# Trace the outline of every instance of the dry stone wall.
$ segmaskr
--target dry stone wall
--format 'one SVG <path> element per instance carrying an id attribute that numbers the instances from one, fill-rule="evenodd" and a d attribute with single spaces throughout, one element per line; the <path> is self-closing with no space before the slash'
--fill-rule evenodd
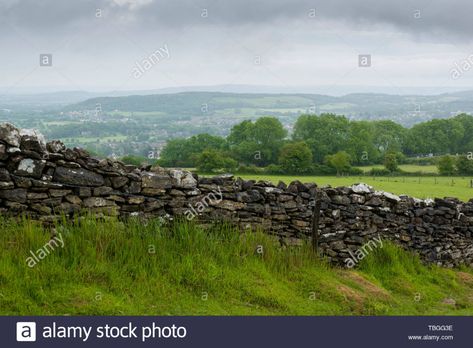
<path id="1" fill-rule="evenodd" d="M 243 230 L 260 228 L 278 237 L 282 244 L 298 244 L 301 240 L 310 236 L 314 193 L 319 190 L 322 200 L 319 225 L 319 244 L 321 252 L 333 263 L 350 266 L 348 260 L 355 260 L 381 244 L 376 244 L 377 240 L 390 240 L 418 253 L 425 261 L 448 267 L 465 264 L 473 267 L 473 199 L 466 203 L 453 198 L 436 199 L 427 201 L 374 190 L 365 184 L 336 188 L 317 188 L 315 184 L 306 184 L 296 181 L 288 185 L 281 182 L 276 185 L 269 182 L 235 179 L 229 174 L 206 179 L 183 170 L 131 166 L 115 160 L 94 158 L 80 148 L 68 149 L 59 140 L 46 143 L 41 135 L 33 131 L 20 130 L 9 124 L 1 124 L 0 129 L 0 215 L 27 215 L 46 223 L 52 223 L 61 215 L 72 216 L 86 212 L 102 216 L 131 216 L 172 218 L 178 216 L 203 223 L 220 220 L 233 223 Z"/>

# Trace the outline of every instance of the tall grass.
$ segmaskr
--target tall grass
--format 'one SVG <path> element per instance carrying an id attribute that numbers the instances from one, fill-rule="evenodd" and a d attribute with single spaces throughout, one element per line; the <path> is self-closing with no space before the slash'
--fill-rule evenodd
<path id="1" fill-rule="evenodd" d="M 57 247 L 34 267 L 29 268 L 25 260 L 50 240 L 52 231 L 28 219 L 14 220 L 0 219 L 0 314 L 37 314 L 50 315 L 82 314 L 217 315 L 288 315 L 464 314 L 471 313 L 473 281 L 469 272 L 458 272 L 425 266 L 415 257 L 390 244 L 376 251 L 364 260 L 359 271 L 348 271 L 333 267 L 314 257 L 308 244 L 297 247 L 282 248 L 275 238 L 260 232 L 239 233 L 232 226 L 223 224 L 201 227 L 186 221 L 178 221 L 164 227 L 159 220 L 141 221 L 137 219 L 123 222 L 113 218 L 105 221 L 88 217 L 63 222 L 56 227 L 56 237 L 61 235 L 65 248 Z M 441 303 L 445 297 L 454 297 L 459 305 L 453 307 Z M 426 293 L 427 301 L 413 301 L 416 292 Z"/>

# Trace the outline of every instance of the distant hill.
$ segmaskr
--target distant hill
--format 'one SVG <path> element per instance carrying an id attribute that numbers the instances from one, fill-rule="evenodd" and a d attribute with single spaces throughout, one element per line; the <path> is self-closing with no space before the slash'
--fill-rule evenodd
<path id="1" fill-rule="evenodd" d="M 136 95 L 109 97 L 96 97 L 65 107 L 64 111 L 94 110 L 99 104 L 103 112 L 156 112 L 164 115 L 178 117 L 194 117 L 201 116 L 230 117 L 234 116 L 240 118 L 244 115 L 251 117 L 257 117 L 265 115 L 296 117 L 302 113 L 318 113 L 328 112 L 342 114 L 354 119 L 389 119 L 407 126 L 423 121 L 435 118 L 447 118 L 462 112 L 473 113 L 473 90 L 435 95 L 400 95 L 365 93 L 355 93 L 337 97 L 318 94 L 285 94 L 198 92 L 187 92 L 168 94 Z"/>

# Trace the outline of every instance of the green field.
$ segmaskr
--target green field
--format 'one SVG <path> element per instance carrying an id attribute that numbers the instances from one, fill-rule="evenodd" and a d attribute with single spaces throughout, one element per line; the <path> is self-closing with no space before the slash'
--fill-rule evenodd
<path id="1" fill-rule="evenodd" d="M 418 258 L 388 243 L 372 252 L 362 262 L 358 270 L 348 270 L 332 267 L 315 258 L 308 245 L 283 249 L 275 239 L 261 233 L 240 233 L 227 226 L 200 228 L 188 223 L 176 223 L 168 228 L 162 227 L 158 220 L 120 222 L 116 220 L 99 221 L 89 218 L 73 224 L 65 223 L 59 225 L 56 236 L 61 238 L 63 247 L 58 246 L 31 268 L 27 264 L 27 258 L 51 239 L 50 232 L 30 221 L 0 220 L 0 249 L 0 315 L 471 315 L 473 311 L 473 273 L 471 269 L 454 270 L 422 265 Z"/>
<path id="2" fill-rule="evenodd" d="M 63 126 L 67 125 L 76 124 L 80 125 L 83 122 L 77 121 L 71 121 L 67 120 L 69 121 L 49 121 L 43 122 L 47 127 L 52 126 Z"/>
<path id="3" fill-rule="evenodd" d="M 399 169 L 400 169 L 405 172 L 410 173 L 414 173 L 419 172 L 425 174 L 437 174 L 438 170 L 437 166 L 433 165 L 428 165 L 424 166 L 416 165 L 405 164 L 403 165 L 399 165 Z M 384 169 L 384 165 L 372 165 L 368 166 L 358 166 L 356 167 L 362 170 L 366 173 L 372 169 Z"/>
<path id="4" fill-rule="evenodd" d="M 113 136 L 93 137 L 76 137 L 70 138 L 72 141 L 72 143 L 82 143 L 80 144 L 94 143 L 98 141 L 104 142 L 111 141 L 109 142 L 123 141 L 127 139 L 127 135 L 117 135 Z M 66 142 L 67 145 L 70 142 Z"/>
<path id="5" fill-rule="evenodd" d="M 280 181 L 288 183 L 294 180 L 299 180 L 302 182 L 316 182 L 319 186 L 330 185 L 333 187 L 344 186 L 349 186 L 353 184 L 362 182 L 371 185 L 376 189 L 398 194 L 406 194 L 410 196 L 424 199 L 429 198 L 457 197 L 465 202 L 473 198 L 473 188 L 470 188 L 470 181 L 473 177 L 414 177 L 410 176 L 396 177 L 347 176 L 346 177 L 324 176 L 292 176 L 270 175 L 241 175 L 243 179 L 268 180 L 276 184 Z"/>
<path id="6" fill-rule="evenodd" d="M 155 117 L 159 117 L 165 115 L 165 113 L 164 112 L 154 111 L 145 112 L 139 111 L 132 111 L 134 112 L 117 110 L 115 111 L 111 111 L 107 112 L 107 115 L 114 116 L 122 116 L 129 117 L 134 116 Z"/>

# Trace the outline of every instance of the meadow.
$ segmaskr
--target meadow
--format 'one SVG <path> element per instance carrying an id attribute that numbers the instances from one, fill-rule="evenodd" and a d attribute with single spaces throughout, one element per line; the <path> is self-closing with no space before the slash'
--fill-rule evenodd
<path id="1" fill-rule="evenodd" d="M 423 265 L 418 257 L 390 244 L 375 250 L 364 259 L 357 270 L 347 270 L 330 266 L 313 254 L 309 245 L 284 249 L 271 236 L 260 233 L 239 233 L 229 226 L 215 225 L 204 229 L 188 222 L 175 222 L 167 226 L 158 220 L 121 222 L 115 219 L 104 221 L 88 217 L 69 222 L 63 221 L 57 228 L 56 237 L 60 237 L 64 244 L 51 251 L 33 267 L 29 267 L 25 260 L 51 239 L 51 232 L 33 221 L 0 220 L 0 315 L 471 315 L 473 311 L 473 273 L 471 269 L 447 269 Z"/>
<path id="2" fill-rule="evenodd" d="M 280 180 L 287 184 L 295 180 L 299 180 L 302 182 L 315 182 L 320 186 L 329 185 L 333 187 L 344 186 L 350 186 L 355 183 L 363 182 L 372 186 L 377 190 L 381 190 L 397 194 L 406 194 L 410 196 L 423 199 L 430 198 L 434 198 L 455 197 L 466 202 L 473 198 L 473 190 L 470 186 L 471 177 L 451 177 L 429 176 L 396 176 L 392 177 L 386 176 L 382 177 L 364 176 L 295 176 L 289 175 L 285 176 L 279 175 L 241 175 L 243 179 L 263 180 L 267 180 L 277 184 Z"/>
<path id="3" fill-rule="evenodd" d="M 406 164 L 402 164 L 397 167 L 401 170 L 408 173 L 434 174 L 438 174 L 438 169 L 436 165 L 420 165 Z M 358 168 L 362 170 L 366 173 L 372 169 L 382 169 L 386 168 L 383 165 L 379 164 L 378 165 L 360 166 L 355 167 Z"/>

